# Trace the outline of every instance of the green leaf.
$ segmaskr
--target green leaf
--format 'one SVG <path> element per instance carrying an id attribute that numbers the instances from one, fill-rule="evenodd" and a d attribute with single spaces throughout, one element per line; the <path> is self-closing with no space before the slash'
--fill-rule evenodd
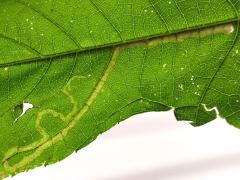
<path id="1" fill-rule="evenodd" d="M 212 108 L 217 109 L 220 116 L 236 127 L 240 128 L 240 60 L 239 21 L 240 3 L 236 0 L 214 0 L 208 1 L 186 0 L 170 0 L 166 1 L 154 0 L 81 0 L 48 0 L 44 1 L 32 0 L 2 0 L 0 4 L 0 117 L 0 179 L 45 164 L 51 164 L 63 159 L 75 151 L 82 148 L 91 142 L 100 134 L 121 121 L 135 114 L 151 111 L 164 111 L 174 108 L 175 114 L 178 120 L 188 120 L 195 126 L 201 125 L 215 119 L 217 114 Z M 22 109 L 25 102 L 33 105 L 32 109 Z"/>

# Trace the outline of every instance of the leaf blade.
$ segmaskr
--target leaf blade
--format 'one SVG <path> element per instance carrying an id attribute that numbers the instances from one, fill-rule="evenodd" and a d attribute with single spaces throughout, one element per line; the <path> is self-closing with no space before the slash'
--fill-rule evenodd
<path id="1" fill-rule="evenodd" d="M 237 121 L 230 120 L 234 115 L 238 115 L 238 105 L 234 96 L 231 108 L 224 110 L 221 102 L 227 102 L 228 93 L 215 94 L 219 88 L 224 92 L 219 86 L 226 75 L 225 58 L 227 63 L 233 63 L 232 58 L 236 53 L 238 45 L 238 25 L 236 10 L 232 6 L 227 18 L 221 16 L 223 24 L 219 25 L 212 24 L 203 29 L 204 22 L 198 22 L 200 28 L 193 30 L 187 23 L 183 23 L 183 31 L 164 34 L 160 37 L 152 38 L 145 40 L 138 40 L 146 38 L 143 32 L 137 37 L 125 30 L 124 41 L 115 39 L 106 43 L 101 41 L 100 46 L 88 44 L 90 49 L 84 49 L 80 52 L 74 50 L 69 54 L 68 48 L 64 46 L 66 52 L 53 57 L 50 52 L 49 57 L 35 56 L 36 61 L 23 63 L 25 56 L 14 62 L 3 62 L 1 78 L 2 105 L 3 111 L 1 115 L 1 130 L 0 141 L 2 145 L 0 155 L 2 162 L 0 169 L 5 177 L 45 163 L 54 163 L 64 158 L 75 150 L 83 147 L 109 128 L 132 115 L 143 112 L 168 110 L 172 107 L 176 108 L 175 112 L 178 119 L 190 120 L 197 125 L 208 122 L 216 117 L 216 113 L 207 111 L 202 107 L 203 103 L 209 106 L 217 106 L 224 117 L 228 117 L 228 121 L 233 124 Z M 34 109 L 26 113 L 16 124 L 12 124 L 12 115 L 11 108 L 20 103 L 22 99 L 34 105 Z M 98 1 L 94 1 L 93 8 L 107 21 L 106 16 L 102 11 Z M 174 4 L 183 22 L 188 22 L 185 17 L 187 10 L 179 12 L 178 0 Z M 28 4 L 23 4 L 13 0 L 5 3 L 10 3 L 13 8 L 15 3 L 20 4 L 23 9 L 29 9 Z M 236 70 L 238 64 L 233 64 L 235 68 L 233 74 L 235 79 L 238 74 Z M 161 8 L 150 3 L 149 7 L 162 10 Z M 223 1 L 222 5 L 230 6 L 228 2 Z M 7 136 L 10 142 L 4 144 Z M 215 23 L 219 23 L 216 19 L 211 18 Z M 155 14 L 158 19 L 162 14 Z M 232 89 L 238 92 L 235 85 Z M 213 0 L 212 6 L 218 2 Z M 37 10 L 41 17 L 45 16 Z M 184 28 L 190 28 L 190 30 L 184 30 Z M 152 35 L 148 31 L 148 37 Z M 189 0 L 189 4 L 194 2 Z M 72 51 L 73 46 L 69 46 Z M 49 52 L 54 51 L 50 48 Z M 87 4 L 92 2 L 83 2 Z M 130 38 L 134 39 L 133 43 Z"/>

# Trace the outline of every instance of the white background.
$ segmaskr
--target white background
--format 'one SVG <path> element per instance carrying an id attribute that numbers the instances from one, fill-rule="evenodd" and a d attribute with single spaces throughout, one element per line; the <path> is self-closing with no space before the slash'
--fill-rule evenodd
<path id="1" fill-rule="evenodd" d="M 152 113 L 147 113 L 135 116 L 121 123 L 102 135 L 95 141 L 83 149 L 73 154 L 64 160 L 56 164 L 46 167 L 37 168 L 26 173 L 22 173 L 12 178 L 6 180 L 104 180 L 199 180 L 240 180 L 240 129 L 236 129 L 225 122 L 225 120 L 219 118 L 212 122 L 198 128 L 194 128 L 186 122 L 177 122 L 172 111 L 168 112 Z"/>

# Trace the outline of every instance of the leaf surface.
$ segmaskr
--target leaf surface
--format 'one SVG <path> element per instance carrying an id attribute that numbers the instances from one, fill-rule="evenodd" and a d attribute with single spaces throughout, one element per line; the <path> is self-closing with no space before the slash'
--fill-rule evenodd
<path id="1" fill-rule="evenodd" d="M 135 114 L 151 111 L 165 111 L 173 108 L 177 119 L 190 121 L 195 126 L 202 125 L 216 118 L 217 113 L 231 124 L 240 128 L 240 93 L 239 20 L 240 3 L 236 0 L 217 0 L 207 1 L 187 0 L 183 1 L 177 0 L 162 1 L 158 0 L 81 0 L 48 0 L 44 1 L 32 0 L 2 0 L 0 4 L 0 120 L 0 179 L 44 164 L 51 164 L 63 159 L 75 151 L 82 148 L 91 142 L 99 135 L 121 121 Z M 27 104 L 33 105 L 31 109 L 22 109 Z"/>

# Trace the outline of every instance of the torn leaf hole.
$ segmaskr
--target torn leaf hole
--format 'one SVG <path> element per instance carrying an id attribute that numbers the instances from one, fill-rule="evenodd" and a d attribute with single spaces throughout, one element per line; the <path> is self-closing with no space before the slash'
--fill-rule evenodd
<path id="1" fill-rule="evenodd" d="M 202 104 L 205 110 L 205 111 L 212 112 L 210 111 L 215 111 L 217 117 L 220 117 L 220 115 L 219 111 L 217 107 L 208 108 L 206 104 Z"/>
<path id="2" fill-rule="evenodd" d="M 15 112 L 13 112 L 14 114 L 14 119 L 15 117 L 14 122 L 15 124 L 19 119 L 20 118 L 25 114 L 28 110 L 33 108 L 33 104 L 27 102 L 23 102 L 23 103 L 16 106 L 15 107 L 13 111 Z"/>

